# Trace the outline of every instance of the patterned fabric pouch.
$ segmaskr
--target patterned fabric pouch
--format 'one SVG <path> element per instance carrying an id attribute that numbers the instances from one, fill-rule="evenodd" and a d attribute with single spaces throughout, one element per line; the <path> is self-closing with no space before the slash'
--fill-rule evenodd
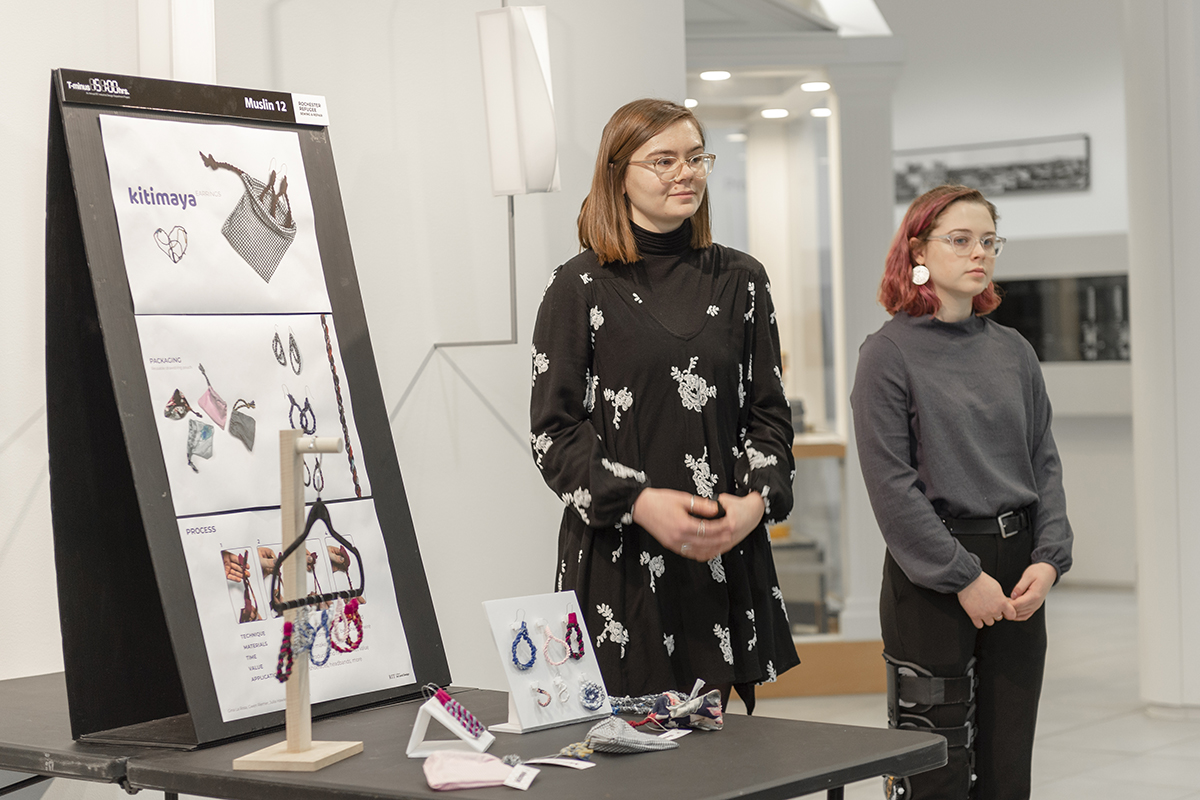
<path id="1" fill-rule="evenodd" d="M 202 364 L 198 367 L 208 383 L 208 387 L 198 402 L 202 409 L 206 411 L 214 422 L 223 430 L 225 429 L 227 412 L 227 403 L 216 393 L 208 379 Z"/>
<path id="2" fill-rule="evenodd" d="M 583 743 L 594 751 L 619 754 L 647 752 L 679 748 L 677 741 L 663 739 L 637 731 L 627 722 L 616 717 L 608 717 L 591 728 Z"/>
<path id="3" fill-rule="evenodd" d="M 178 421 L 184 418 L 189 411 L 199 417 L 203 417 L 200 413 L 191 408 L 188 402 L 179 389 L 175 389 L 163 412 L 164 416 L 170 419 Z"/>
<path id="4" fill-rule="evenodd" d="M 686 728 L 711 731 L 723 729 L 723 717 L 719 690 L 715 689 L 705 694 L 690 698 L 680 692 L 672 691 L 664 692 L 656 700 L 648 718 L 666 728 Z"/>
<path id="5" fill-rule="evenodd" d="M 297 230 L 287 195 L 287 178 L 283 175 L 276 189 L 277 172 L 272 168 L 266 184 L 233 165 L 215 160 L 212 156 L 201 153 L 203 164 L 214 170 L 223 168 L 233 172 L 241 178 L 244 192 L 222 227 L 222 233 L 236 252 L 268 283 L 295 238 Z"/>
<path id="6" fill-rule="evenodd" d="M 213 426 L 194 419 L 189 419 L 189 426 L 187 448 L 187 463 L 196 473 L 200 472 L 192 460 L 193 455 L 210 460 L 213 454 L 213 444 L 214 430 Z"/>
<path id="7" fill-rule="evenodd" d="M 239 398 L 235 403 L 230 413 L 228 432 L 244 444 L 247 450 L 252 452 L 255 440 L 256 426 L 255 419 L 241 411 L 242 408 L 256 408 L 253 401 L 248 402 Z"/>

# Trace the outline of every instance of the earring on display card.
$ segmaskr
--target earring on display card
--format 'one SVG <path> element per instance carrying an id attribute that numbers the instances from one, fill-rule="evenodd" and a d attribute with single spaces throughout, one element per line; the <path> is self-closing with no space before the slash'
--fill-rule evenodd
<path id="1" fill-rule="evenodd" d="M 522 671 L 528 670 L 535 664 L 537 650 L 530 637 L 528 631 L 527 626 L 524 620 L 520 620 L 519 623 L 513 623 L 513 629 L 517 630 L 517 634 L 512 643 L 511 654 L 512 661 L 517 668 Z M 522 641 L 529 647 L 529 656 L 527 661 L 521 661 L 517 654 L 518 649 Z"/>
<path id="2" fill-rule="evenodd" d="M 550 705 L 552 701 L 552 696 L 544 689 L 540 687 L 539 683 L 535 681 L 531 683 L 531 689 L 535 695 L 537 704 L 541 707 L 546 707 Z"/>
<path id="3" fill-rule="evenodd" d="M 578 660 L 582 658 L 584 654 L 584 641 L 581 629 L 575 612 L 568 613 L 568 620 L 566 628 L 566 640 L 571 660 Z"/>

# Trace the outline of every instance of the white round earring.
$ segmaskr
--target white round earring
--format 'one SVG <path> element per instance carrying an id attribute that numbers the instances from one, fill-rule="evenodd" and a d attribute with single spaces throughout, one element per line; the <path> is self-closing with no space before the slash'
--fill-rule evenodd
<path id="1" fill-rule="evenodd" d="M 923 265 L 915 265 L 912 269 L 912 280 L 913 284 L 920 286 L 928 282 L 930 275 L 928 268 Z"/>

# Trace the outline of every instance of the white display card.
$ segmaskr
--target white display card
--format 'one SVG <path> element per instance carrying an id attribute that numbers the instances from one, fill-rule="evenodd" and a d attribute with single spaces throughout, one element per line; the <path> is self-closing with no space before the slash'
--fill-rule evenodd
<path id="1" fill-rule="evenodd" d="M 524 733 L 610 716 L 612 710 L 594 652 L 594 644 L 590 637 L 574 591 L 488 601 L 483 604 L 510 689 L 508 723 L 490 726 L 493 731 Z M 582 632 L 583 654 L 579 659 L 571 658 L 561 641 L 567 639 L 567 622 L 573 612 Z M 602 704 L 595 710 L 585 708 L 581 700 L 585 680 L 598 684 Z M 514 663 L 513 644 L 518 637 L 522 621 L 536 653 L 530 665 L 530 644 L 521 638 Z M 547 627 L 554 638 L 547 636 Z"/>

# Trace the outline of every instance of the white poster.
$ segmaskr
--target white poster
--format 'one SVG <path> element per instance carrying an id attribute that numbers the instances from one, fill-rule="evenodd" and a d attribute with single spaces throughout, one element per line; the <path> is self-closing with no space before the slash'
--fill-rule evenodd
<path id="1" fill-rule="evenodd" d="M 215 124 L 204 124 L 100 115 L 100 119 L 114 205 L 136 314 L 330 312 L 330 306 L 317 244 L 311 200 L 297 133 Z"/>
<path id="2" fill-rule="evenodd" d="M 179 519 L 179 526 L 223 720 L 231 721 L 285 708 L 285 685 L 275 677 L 284 621 L 270 609 L 269 597 L 274 559 L 287 545 L 280 541 L 281 523 L 278 509 Z M 360 609 L 364 630 L 361 646 L 349 653 L 332 652 L 320 667 L 310 662 L 311 699 L 314 703 L 414 683 L 412 665 L 404 627 L 394 601 L 394 589 L 385 550 L 371 500 L 327 504 L 335 530 L 358 548 L 366 566 L 367 582 Z M 322 524 L 316 524 L 306 539 L 309 591 L 333 591 L 362 585 L 359 568 Z M 321 634 L 314 655 L 319 662 L 330 652 Z M 312 611 L 316 625 L 321 610 Z M 336 608 L 325 609 L 331 617 Z"/>
<path id="3" fill-rule="evenodd" d="M 314 665 L 311 699 L 317 702 L 413 684 L 411 658 L 394 591 L 386 546 L 375 512 L 316 239 L 313 210 L 297 133 L 287 131 L 101 115 L 101 130 L 150 397 L 222 718 L 231 721 L 285 708 L 285 691 L 275 676 L 283 620 L 270 611 L 270 564 L 289 543 L 281 542 L 279 430 L 298 429 L 309 435 L 345 439 L 344 452 L 305 457 L 305 501 L 326 500 L 336 527 L 362 552 L 368 589 L 362 612 L 364 638 L 361 647 Z M 364 570 L 320 525 L 307 540 L 307 595 L 360 587 Z M 336 610 L 314 608 L 315 619 Z"/>
<path id="4" fill-rule="evenodd" d="M 361 457 L 351 398 L 340 356 L 335 327 L 331 315 L 309 314 L 301 315 L 140 315 L 136 318 L 149 387 L 177 516 L 280 505 L 278 431 L 298 428 L 307 434 L 335 438 L 347 436 L 355 457 L 352 471 L 349 451 L 306 457 L 306 502 L 315 501 L 318 491 L 325 500 L 370 496 L 370 484 Z M 327 348 L 324 330 L 331 336 Z"/>

